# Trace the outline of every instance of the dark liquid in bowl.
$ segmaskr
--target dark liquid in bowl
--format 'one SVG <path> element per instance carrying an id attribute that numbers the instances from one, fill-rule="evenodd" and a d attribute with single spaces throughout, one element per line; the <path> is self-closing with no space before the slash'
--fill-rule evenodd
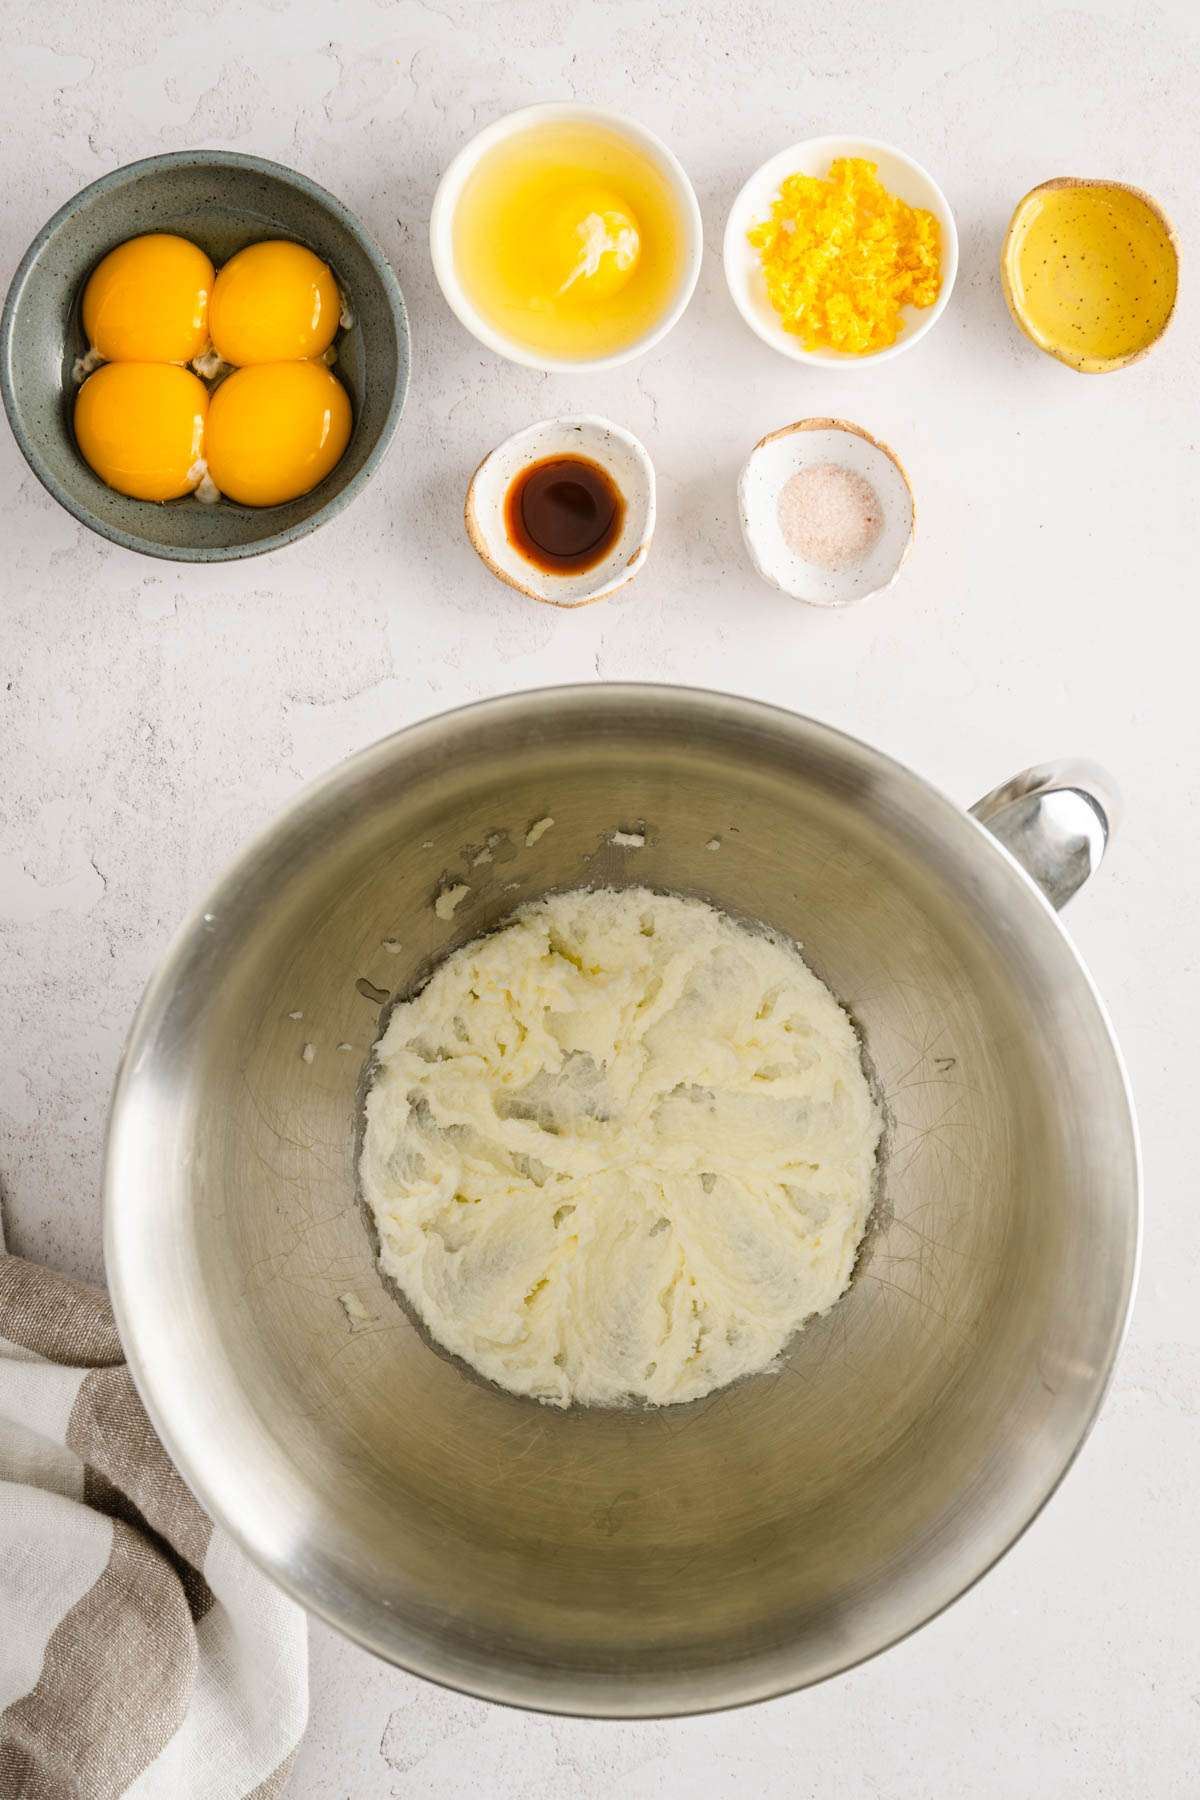
<path id="1" fill-rule="evenodd" d="M 511 483 L 505 499 L 505 520 L 508 538 L 525 559 L 544 572 L 570 575 L 590 570 L 605 557 L 621 532 L 626 503 L 606 469 L 584 457 L 566 455 L 544 458 L 521 471 Z"/>

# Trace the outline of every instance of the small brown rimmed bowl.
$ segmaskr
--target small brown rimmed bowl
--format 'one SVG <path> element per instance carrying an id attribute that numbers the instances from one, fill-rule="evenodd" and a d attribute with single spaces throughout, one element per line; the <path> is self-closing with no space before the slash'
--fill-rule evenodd
<path id="1" fill-rule="evenodd" d="M 464 508 L 465 525 L 473 548 L 493 575 L 534 600 L 564 608 L 577 608 L 609 596 L 633 578 L 648 556 L 656 518 L 656 485 L 653 464 L 644 446 L 632 433 L 601 416 L 589 415 L 542 420 L 512 435 L 486 456 L 470 481 Z M 624 502 L 624 514 L 616 541 L 596 565 L 577 573 L 548 571 L 530 562 L 510 539 L 505 520 L 505 499 L 514 480 L 529 466 L 547 457 L 580 456 L 599 464 L 611 478 Z"/>
<path id="2" fill-rule="evenodd" d="M 879 594 L 894 583 L 911 549 L 915 523 L 915 502 L 907 473 L 895 452 L 865 429 L 844 419 L 820 417 L 797 421 L 768 434 L 756 444 L 744 466 L 738 484 L 738 515 L 747 551 L 758 574 L 781 591 L 808 604 L 828 608 L 843 607 Z M 882 525 L 876 541 L 862 557 L 833 568 L 804 559 L 786 540 L 779 517 L 779 497 L 786 483 L 801 470 L 831 463 L 862 476 L 874 490 L 882 510 Z"/>

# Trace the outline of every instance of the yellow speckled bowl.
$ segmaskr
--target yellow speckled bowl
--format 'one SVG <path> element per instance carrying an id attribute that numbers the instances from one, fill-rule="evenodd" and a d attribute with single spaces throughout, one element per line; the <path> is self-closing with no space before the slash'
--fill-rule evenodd
<path id="1" fill-rule="evenodd" d="M 1180 254 L 1171 222 L 1159 204 L 1142 190 L 1120 182 L 1061 177 L 1040 184 L 1023 198 L 1012 215 L 1001 253 L 1001 280 L 1007 304 L 1019 328 L 1037 347 L 1081 373 L 1110 373 L 1142 358 L 1164 334 L 1175 309 Z"/>

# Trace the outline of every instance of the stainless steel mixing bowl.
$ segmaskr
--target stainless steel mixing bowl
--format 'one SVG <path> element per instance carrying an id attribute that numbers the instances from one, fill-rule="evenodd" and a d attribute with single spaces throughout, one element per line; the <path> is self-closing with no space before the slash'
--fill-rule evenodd
<path id="1" fill-rule="evenodd" d="M 990 1566 L 1035 1515 L 1074 1457 L 1101 1399 L 1128 1313 L 1139 1242 L 1139 1152 L 1122 1065 L 1092 984 L 1025 863 L 1060 902 L 1099 859 L 1110 821 L 1103 787 L 1083 768 L 1034 772 L 980 804 L 990 830 L 878 752 L 814 723 L 747 701 L 670 688 L 596 686 L 506 697 L 417 726 L 357 756 L 310 790 L 246 852 L 177 938 L 140 1007 L 117 1086 L 106 1169 L 107 1259 L 114 1302 L 135 1377 L 162 1437 L 203 1502 L 286 1589 L 365 1646 L 419 1673 L 488 1698 L 578 1714 L 660 1715 L 751 1701 L 840 1672 L 926 1621 Z M 545 889 L 635 882 L 695 895 L 788 932 L 858 1021 L 889 1112 L 881 1201 L 849 1293 L 796 1339 L 780 1368 L 688 1406 L 642 1411 L 553 1409 L 492 1389 L 426 1341 L 380 1283 L 354 1180 L 361 1083 L 384 992 L 419 983 L 434 961 Z M 448 921 L 431 904 L 441 887 L 470 885 Z M 643 848 L 612 844 L 615 829 L 645 834 Z M 528 827 L 554 819 L 531 847 Z"/>

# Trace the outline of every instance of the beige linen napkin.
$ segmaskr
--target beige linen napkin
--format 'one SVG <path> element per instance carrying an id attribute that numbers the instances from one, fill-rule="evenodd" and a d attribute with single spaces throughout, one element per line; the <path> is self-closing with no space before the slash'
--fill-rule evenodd
<path id="1" fill-rule="evenodd" d="M 267 1800 L 282 1793 L 308 1716 L 305 1618 L 209 1520 L 174 1469 L 154 1433 L 128 1374 L 105 1293 L 5 1253 L 0 1232 L 0 1795 L 5 1800 L 247 1800 Z"/>

